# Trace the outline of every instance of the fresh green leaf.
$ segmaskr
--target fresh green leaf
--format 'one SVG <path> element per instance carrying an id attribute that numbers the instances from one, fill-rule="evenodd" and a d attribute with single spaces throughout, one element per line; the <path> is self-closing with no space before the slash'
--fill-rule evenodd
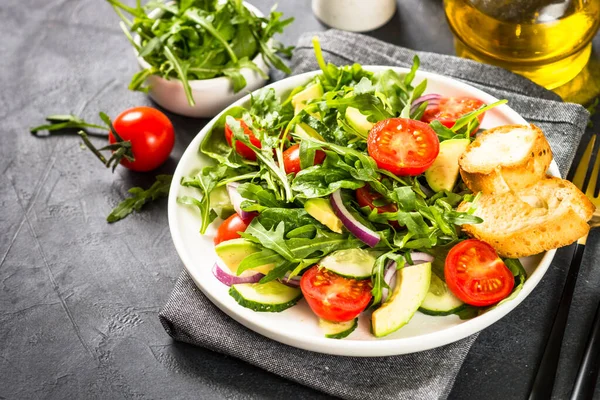
<path id="1" fill-rule="evenodd" d="M 139 187 L 132 188 L 128 191 L 132 196 L 124 200 L 115 207 L 107 217 L 107 222 L 112 223 L 121 220 L 130 214 L 134 211 L 140 211 L 143 206 L 149 202 L 164 197 L 168 195 L 172 179 L 172 175 L 158 175 L 156 178 L 156 182 L 149 188 L 145 190 Z"/>
<path id="2" fill-rule="evenodd" d="M 246 230 L 243 234 L 243 237 L 250 239 L 255 238 L 263 246 L 276 252 L 287 260 L 292 262 L 294 259 L 294 255 L 287 246 L 284 236 L 285 232 L 285 223 L 281 222 L 276 226 L 271 229 L 267 229 L 262 225 L 258 219 L 254 219 L 248 226 Z"/>
<path id="3" fill-rule="evenodd" d="M 181 185 L 188 187 L 193 187 L 198 189 L 200 193 L 200 199 L 188 197 L 183 197 L 178 199 L 179 203 L 190 205 L 196 205 L 200 210 L 202 222 L 201 226 L 200 233 L 204 234 L 209 224 L 213 221 L 216 216 L 216 212 L 211 207 L 211 199 L 210 194 L 217 185 L 220 180 L 224 178 L 229 171 L 228 167 L 223 164 L 218 166 L 210 166 L 204 167 L 201 171 L 191 178 L 182 178 Z"/>
<path id="4" fill-rule="evenodd" d="M 227 117 L 231 116 L 235 118 L 241 118 L 246 111 L 243 107 L 236 106 L 229 109 L 219 117 L 219 118 L 213 125 L 204 138 L 201 144 L 200 149 L 202 153 L 212 158 L 219 163 L 224 164 L 232 168 L 236 168 L 244 166 L 242 158 L 232 148 L 226 141 L 224 132 Z"/>

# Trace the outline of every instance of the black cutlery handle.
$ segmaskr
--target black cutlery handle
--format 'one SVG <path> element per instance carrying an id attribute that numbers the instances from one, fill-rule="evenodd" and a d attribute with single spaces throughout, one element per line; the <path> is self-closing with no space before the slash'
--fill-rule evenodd
<path id="1" fill-rule="evenodd" d="M 529 400 L 545 400 L 550 399 L 554 385 L 563 337 L 568 318 L 568 315 L 583 255 L 586 245 L 578 243 L 575 249 L 561 297 L 558 309 L 555 316 L 553 326 L 547 341 L 543 356 L 541 361 L 529 396 Z"/>
<path id="2" fill-rule="evenodd" d="M 576 379 L 571 396 L 571 400 L 580 400 L 593 399 L 595 389 L 600 365 L 600 302 L 599 303 L 595 315 L 593 324 L 589 334 L 585 350 Z"/>

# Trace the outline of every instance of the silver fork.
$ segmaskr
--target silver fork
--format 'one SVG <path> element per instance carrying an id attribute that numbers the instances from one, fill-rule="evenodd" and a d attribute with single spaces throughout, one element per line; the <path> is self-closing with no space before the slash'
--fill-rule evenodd
<path id="1" fill-rule="evenodd" d="M 577 241 L 573 256 L 554 321 L 530 394 L 529 400 L 550 399 L 554 385 L 562 342 L 575 287 L 583 256 L 588 234 Z M 589 225 L 591 229 L 600 226 L 600 158 L 598 154 L 600 147 L 600 138 L 598 134 L 593 134 L 579 163 L 572 181 L 581 189 L 597 208 Z M 582 361 L 572 393 L 572 399 L 592 399 L 599 368 L 600 334 L 600 304 L 599 304 Z"/>

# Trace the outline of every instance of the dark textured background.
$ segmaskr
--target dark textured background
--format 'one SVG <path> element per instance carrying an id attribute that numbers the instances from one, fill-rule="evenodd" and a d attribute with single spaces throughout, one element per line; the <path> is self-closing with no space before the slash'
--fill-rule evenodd
<path id="1" fill-rule="evenodd" d="M 154 177 L 118 168 L 114 174 L 102 168 L 74 137 L 61 136 L 39 139 L 28 134 L 28 127 L 41 123 L 47 114 L 72 112 L 93 120 L 100 109 L 113 116 L 129 106 L 151 104 L 144 94 L 129 92 L 126 85 L 137 68 L 131 49 L 118 26 L 116 16 L 105 2 L 98 0 L 2 0 L 0 7 L 0 135 L 0 369 L 0 399 L 69 398 L 323 398 L 327 397 L 239 361 L 207 350 L 173 342 L 158 323 L 157 312 L 165 302 L 182 267 L 168 233 L 165 199 L 149 206 L 141 213 L 109 226 L 104 218 L 133 185 L 149 185 Z M 535 292 L 512 313 L 482 333 L 470 353 L 458 377 L 451 398 L 524 398 L 541 353 L 541 341 L 551 322 L 571 248 L 561 250 L 554 264 Z M 453 53 L 451 36 L 444 19 L 440 0 L 398 0 L 399 11 L 388 25 L 370 34 L 381 39 L 418 50 Z M 600 256 L 599 234 L 592 235 L 579 281 L 555 397 L 566 398 L 599 294 L 600 271 L 592 268 Z M 308 0 L 279 0 L 281 10 L 297 19 L 282 39 L 293 45 L 301 32 L 326 29 L 313 17 Z M 160 172 L 172 172 L 181 153 L 205 122 L 170 115 L 177 131 L 177 143 L 169 161 Z M 260 9 L 267 12 L 273 0 L 253 0 Z M 600 48 L 600 36 L 596 36 L 596 49 Z"/>

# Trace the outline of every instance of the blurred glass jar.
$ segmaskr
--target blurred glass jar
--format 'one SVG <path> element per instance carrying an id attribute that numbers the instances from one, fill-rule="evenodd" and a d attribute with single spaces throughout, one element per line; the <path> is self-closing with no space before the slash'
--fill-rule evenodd
<path id="1" fill-rule="evenodd" d="M 600 0 L 443 0 L 447 19 L 454 34 L 457 55 L 508 69 L 524 76 L 549 89 L 555 88 L 571 80 L 584 68 L 591 54 L 591 42 L 600 25 Z"/>

